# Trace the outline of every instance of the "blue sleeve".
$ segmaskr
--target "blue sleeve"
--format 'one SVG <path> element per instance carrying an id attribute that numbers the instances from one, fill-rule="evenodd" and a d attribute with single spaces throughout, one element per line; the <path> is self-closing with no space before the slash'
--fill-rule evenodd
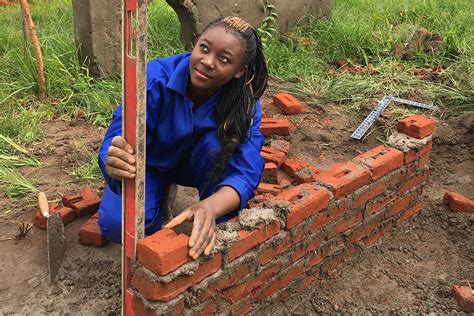
<path id="1" fill-rule="evenodd" d="M 231 160 L 224 173 L 223 179 L 217 186 L 217 188 L 223 186 L 230 186 L 236 190 L 240 196 L 240 205 L 239 209 L 245 208 L 249 200 L 254 196 L 254 192 L 260 180 L 264 164 L 263 158 L 261 157 L 260 152 L 265 140 L 264 136 L 260 133 L 260 125 L 262 114 L 259 99 L 256 103 L 256 111 L 253 117 L 252 132 L 249 141 L 240 145 L 235 151 Z"/>
<path id="2" fill-rule="evenodd" d="M 120 104 L 113 113 L 112 121 L 106 133 L 98 155 L 98 164 L 106 182 L 114 193 L 121 195 L 121 185 L 122 181 L 110 177 L 105 170 L 105 164 L 108 150 L 111 145 L 112 141 L 115 136 L 122 136 L 122 105 Z M 159 83 L 154 80 L 148 80 L 147 85 L 147 110 L 146 119 L 147 125 L 146 140 L 147 146 L 153 142 L 152 135 L 156 134 L 152 131 L 155 129 L 158 115 L 157 110 L 160 97 L 160 92 Z"/>

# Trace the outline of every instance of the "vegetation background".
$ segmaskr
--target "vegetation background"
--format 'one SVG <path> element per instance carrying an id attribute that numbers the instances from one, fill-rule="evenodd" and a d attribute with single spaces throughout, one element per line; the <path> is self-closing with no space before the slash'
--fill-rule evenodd
<path id="1" fill-rule="evenodd" d="M 339 104 L 349 115 L 362 116 L 367 99 L 387 95 L 394 95 L 437 105 L 442 110 L 437 114 L 441 119 L 447 116 L 474 110 L 474 8 L 472 0 L 336 0 L 331 20 L 311 20 L 308 27 L 296 27 L 286 34 L 278 35 L 272 32 L 271 20 L 261 28 L 271 76 L 277 81 L 291 81 L 291 92 L 305 99 L 309 105 L 322 106 L 328 102 Z M 88 74 L 86 66 L 78 63 L 74 38 L 71 0 L 55 0 L 51 1 L 31 1 L 30 7 L 43 53 L 48 99 L 41 104 L 37 97 L 37 72 L 34 52 L 31 46 L 23 40 L 21 15 L 19 7 L 0 7 L 0 131 L 0 189 L 12 199 L 36 191 L 33 179 L 26 179 L 16 168 L 26 165 L 38 166 L 42 164 L 28 148 L 42 140 L 41 124 L 57 116 L 69 120 L 81 114 L 91 124 L 104 127 L 108 125 L 113 110 L 120 101 L 120 78 L 95 80 Z M 179 38 L 179 22 L 175 13 L 163 0 L 152 2 L 149 7 L 149 60 L 182 52 L 184 47 Z M 407 60 L 396 56 L 393 49 L 398 45 L 403 46 L 420 27 L 443 36 L 443 47 L 435 53 L 420 50 Z M 86 182 L 95 180 L 99 175 L 95 153 L 85 148 L 87 163 L 82 163 L 67 171 Z M 417 76 L 412 69 L 438 69 L 432 76 Z M 351 66 L 352 71 L 339 71 L 342 62 Z M 405 109 L 395 115 L 395 119 L 416 109 Z"/>

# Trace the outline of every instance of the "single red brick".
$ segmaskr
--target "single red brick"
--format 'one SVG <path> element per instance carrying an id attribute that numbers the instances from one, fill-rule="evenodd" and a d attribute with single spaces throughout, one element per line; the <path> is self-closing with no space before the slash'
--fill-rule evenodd
<path id="1" fill-rule="evenodd" d="M 262 158 L 263 158 L 266 163 L 272 162 L 273 163 L 280 167 L 283 162 L 286 158 L 286 154 L 284 152 L 271 148 L 272 147 L 263 146 L 260 153 Z"/>
<path id="2" fill-rule="evenodd" d="M 378 212 L 384 208 L 389 204 L 393 202 L 396 198 L 396 196 L 395 195 L 391 195 L 381 200 L 376 201 L 369 204 L 368 204 L 366 208 L 367 212 L 367 216 L 369 216 L 373 214 Z"/>
<path id="3" fill-rule="evenodd" d="M 336 200 L 356 190 L 369 182 L 370 176 L 370 171 L 366 168 L 358 165 L 353 162 L 344 162 L 346 163 L 337 164 L 330 169 L 318 175 L 316 175 L 315 180 L 319 181 L 331 187 L 333 191 L 334 197 Z"/>
<path id="4" fill-rule="evenodd" d="M 286 114 L 299 114 L 304 112 L 304 107 L 302 103 L 297 99 L 293 96 L 287 93 L 278 93 L 273 96 L 273 103 L 278 107 Z"/>
<path id="5" fill-rule="evenodd" d="M 313 231 L 317 230 L 325 226 L 331 221 L 332 221 L 332 219 L 329 214 L 325 213 L 321 213 L 319 216 L 315 217 L 313 221 L 311 222 L 310 227 Z"/>
<path id="6" fill-rule="evenodd" d="M 147 308 L 139 298 L 135 295 L 133 295 L 132 304 L 132 308 L 134 312 L 135 315 L 140 316 L 155 316 L 156 314 L 154 310 Z"/>
<path id="7" fill-rule="evenodd" d="M 330 234 L 331 238 L 336 236 L 349 229 L 362 221 L 363 212 L 358 212 L 351 217 L 352 218 L 346 219 L 342 219 L 337 222 Z"/>
<path id="8" fill-rule="evenodd" d="M 428 152 L 420 156 L 420 157 L 418 161 L 418 167 L 421 168 L 425 166 L 428 166 L 430 161 L 430 152 Z"/>
<path id="9" fill-rule="evenodd" d="M 303 224 L 301 224 L 291 229 L 292 235 L 292 243 L 293 245 L 297 244 L 307 236 L 307 233 L 305 229 L 305 225 Z"/>
<path id="10" fill-rule="evenodd" d="M 85 245 L 94 245 L 100 247 L 104 246 L 108 241 L 101 233 L 98 223 L 97 219 L 91 218 L 85 223 L 80 227 L 79 233 L 79 243 Z"/>
<path id="11" fill-rule="evenodd" d="M 224 291 L 221 295 L 226 300 L 231 304 L 233 304 L 247 297 L 249 293 L 260 287 L 270 280 L 271 278 L 279 272 L 281 268 L 281 264 L 277 264 L 270 267 L 260 273 L 255 277 L 247 280 Z"/>
<path id="12" fill-rule="evenodd" d="M 411 198 L 408 194 L 407 196 L 400 197 L 389 209 L 388 215 L 386 216 L 391 217 L 393 217 L 394 216 L 403 210 L 409 205 Z"/>
<path id="13" fill-rule="evenodd" d="M 255 301 L 261 301 L 267 297 L 274 294 L 281 289 L 285 287 L 296 278 L 304 273 L 304 266 L 297 266 L 292 268 L 282 275 L 277 279 L 268 284 L 261 292 L 256 295 Z"/>
<path id="14" fill-rule="evenodd" d="M 433 134 L 436 125 L 435 121 L 431 119 L 421 115 L 412 115 L 398 122 L 397 127 L 398 132 L 420 139 L 421 139 Z"/>
<path id="15" fill-rule="evenodd" d="M 346 199 L 335 202 L 335 204 L 329 211 L 329 215 L 332 220 L 338 219 L 340 217 L 345 214 L 348 208 L 349 204 L 348 200 Z"/>
<path id="16" fill-rule="evenodd" d="M 278 171 L 277 169 L 277 182 L 283 189 L 287 188 L 291 185 L 293 181 L 291 177 L 286 173 L 283 171 L 279 169 Z"/>
<path id="17" fill-rule="evenodd" d="M 428 179 L 429 174 L 429 170 L 427 167 L 424 171 L 423 169 L 423 173 L 420 174 L 407 180 L 402 186 L 399 191 L 402 193 L 408 190 L 409 190 L 419 184 L 422 183 Z"/>
<path id="18" fill-rule="evenodd" d="M 315 167 L 311 165 L 301 158 L 296 158 L 292 159 L 288 158 L 282 164 L 283 171 L 284 170 L 299 183 L 308 183 L 313 181 L 315 177 L 319 172 Z"/>
<path id="19" fill-rule="evenodd" d="M 191 260 L 188 254 L 189 250 L 188 244 L 189 240 L 188 236 L 183 234 L 177 235 L 172 229 L 164 228 L 145 238 L 138 241 L 137 246 L 137 252 L 138 260 L 148 269 L 159 275 L 165 275 L 177 269 L 178 267 Z"/>
<path id="20" fill-rule="evenodd" d="M 240 256 L 249 250 L 262 243 L 280 231 L 280 222 L 274 222 L 276 223 L 266 224 L 267 225 L 262 224 L 258 226 L 253 230 L 243 230 L 239 231 L 239 236 L 237 240 L 231 245 L 228 254 L 229 260 L 232 260 Z"/>
<path id="21" fill-rule="evenodd" d="M 386 181 L 387 189 L 390 189 L 395 187 L 400 183 L 406 179 L 407 175 L 407 170 L 403 169 L 401 169 L 393 172 Z"/>
<path id="22" fill-rule="evenodd" d="M 278 168 L 276 164 L 272 162 L 268 163 L 265 163 L 264 169 L 262 173 L 262 176 L 261 181 L 266 183 L 273 184 L 278 184 L 277 173 Z"/>
<path id="23" fill-rule="evenodd" d="M 279 239 L 280 243 L 277 245 L 272 245 L 268 248 L 261 251 L 260 252 L 260 264 L 263 266 L 267 264 L 267 263 L 271 261 L 279 255 L 285 252 L 290 248 L 291 244 L 291 236 L 289 233 L 285 238 L 281 239 Z"/>
<path id="24" fill-rule="evenodd" d="M 272 140 L 270 143 L 270 147 L 278 151 L 283 152 L 286 156 L 289 152 L 290 148 L 290 144 L 288 141 L 282 140 Z"/>
<path id="25" fill-rule="evenodd" d="M 426 143 L 426 144 L 421 150 L 417 150 L 413 149 L 405 153 L 405 162 L 403 163 L 407 164 L 415 160 L 428 153 L 429 153 L 432 148 L 432 140 L 431 140 Z"/>
<path id="26" fill-rule="evenodd" d="M 361 162 L 368 166 L 372 172 L 371 176 L 372 180 L 376 180 L 393 170 L 399 168 L 403 165 L 404 157 L 403 152 L 393 148 L 381 145 L 358 156 L 353 159 L 353 161 Z"/>
<path id="27" fill-rule="evenodd" d="M 220 269 L 222 261 L 222 254 L 220 253 L 215 256 L 203 262 L 191 276 L 181 275 L 169 283 L 163 283 L 159 281 L 155 281 L 147 277 L 141 270 L 137 270 L 133 275 L 132 284 L 140 293 L 141 295 L 150 300 L 159 301 L 168 301 L 176 297 L 190 287 L 198 283 L 206 277 L 216 272 Z"/>
<path id="28" fill-rule="evenodd" d="M 443 198 L 443 203 L 448 204 L 450 208 L 452 211 L 463 212 L 474 212 L 474 201 L 456 192 L 452 192 L 446 191 Z"/>
<path id="29" fill-rule="evenodd" d="M 76 213 L 77 219 L 87 215 L 92 215 L 97 212 L 101 201 L 100 197 L 89 187 L 85 187 L 80 194 L 74 195 L 64 195 L 62 198 L 62 203 L 66 206 L 72 208 Z"/>
<path id="30" fill-rule="evenodd" d="M 294 262 L 298 260 L 302 257 L 309 252 L 313 251 L 319 247 L 325 239 L 320 235 L 318 234 L 319 235 L 314 235 L 310 241 L 305 245 L 296 249 L 295 250 L 291 256 L 291 260 Z"/>
<path id="31" fill-rule="evenodd" d="M 234 269 L 227 269 L 223 271 L 228 273 L 223 275 L 214 284 L 208 285 L 204 291 L 197 298 L 199 302 L 204 301 L 211 297 L 214 297 L 228 288 L 239 282 L 243 278 L 249 274 L 252 268 L 254 262 L 250 260 L 243 262 Z"/>
<path id="32" fill-rule="evenodd" d="M 281 117 L 279 118 L 262 118 L 260 128 L 260 130 L 263 136 L 267 137 L 275 135 L 281 136 L 285 136 L 289 135 L 290 131 L 289 132 L 290 127 L 289 120 L 285 117 Z"/>
<path id="33" fill-rule="evenodd" d="M 384 182 L 381 182 L 368 186 L 366 190 L 359 194 L 355 197 L 352 204 L 352 208 L 358 208 L 366 204 L 366 202 L 382 194 L 385 190 L 385 184 Z"/>
<path id="34" fill-rule="evenodd" d="M 458 304 L 464 312 L 469 313 L 470 313 L 474 312 L 474 295 L 471 289 L 468 285 L 454 285 L 452 291 L 454 297 Z M 473 281 L 469 281 L 473 283 L 474 283 L 474 279 Z"/>
<path id="35" fill-rule="evenodd" d="M 397 218 L 397 226 L 398 226 L 404 221 L 416 214 L 421 210 L 421 203 L 418 202 L 413 206 L 404 212 L 398 220 Z"/>
<path id="36" fill-rule="evenodd" d="M 284 191 L 280 194 L 268 202 L 269 206 L 280 203 L 280 201 L 287 201 L 291 202 L 290 211 L 287 217 L 287 228 L 291 229 L 306 218 L 315 213 L 325 208 L 329 205 L 329 193 L 326 189 L 319 186 L 315 186 L 310 184 L 302 184 Z"/>
<path id="37" fill-rule="evenodd" d="M 73 209 L 70 208 L 65 206 L 61 206 L 55 203 L 48 203 L 50 216 L 51 215 L 59 211 L 63 222 L 65 226 L 66 225 L 70 223 L 76 219 L 76 214 Z M 33 224 L 37 226 L 38 227 L 45 229 L 47 228 L 47 220 L 42 214 L 40 210 L 37 210 L 34 214 L 33 220 Z"/>
<path id="38" fill-rule="evenodd" d="M 267 183 L 259 183 L 257 190 L 258 194 L 270 193 L 274 195 L 278 195 L 282 190 L 282 189 L 279 185 L 275 184 Z"/>

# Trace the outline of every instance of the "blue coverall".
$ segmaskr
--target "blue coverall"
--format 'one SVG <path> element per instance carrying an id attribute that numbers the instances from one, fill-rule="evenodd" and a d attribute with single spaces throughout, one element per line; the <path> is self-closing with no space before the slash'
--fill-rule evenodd
<path id="1" fill-rule="evenodd" d="M 220 142 L 217 136 L 218 125 L 215 120 L 215 112 L 220 90 L 193 112 L 193 103 L 186 95 L 186 89 L 189 82 L 189 66 L 190 52 L 169 57 L 156 59 L 147 64 L 147 112 L 146 159 L 145 233 L 150 235 L 161 228 L 163 220 L 160 210 L 167 186 L 171 183 L 198 188 L 202 200 L 211 195 L 220 187 L 225 185 L 233 187 L 240 195 L 240 209 L 244 208 L 252 197 L 260 179 L 264 163 L 259 153 L 265 139 L 260 132 L 261 110 L 259 101 L 257 100 L 250 139 L 238 146 L 220 181 L 212 185 L 204 191 L 207 174 L 212 167 L 217 155 Z M 105 163 L 108 149 L 114 137 L 122 134 L 122 109 L 121 105 L 114 111 L 112 121 L 100 149 L 98 162 L 107 184 L 99 210 L 99 224 L 102 234 L 112 242 L 121 243 L 121 181 L 112 178 L 105 172 Z M 218 224 L 238 214 L 238 209 L 217 219 Z"/>

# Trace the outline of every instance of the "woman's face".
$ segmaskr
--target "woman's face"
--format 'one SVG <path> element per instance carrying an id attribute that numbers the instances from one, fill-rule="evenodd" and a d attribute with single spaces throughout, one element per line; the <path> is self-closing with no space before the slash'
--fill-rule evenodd
<path id="1" fill-rule="evenodd" d="M 228 82 L 233 78 L 238 78 L 243 75 L 246 69 L 244 64 L 245 50 L 245 46 L 242 40 L 230 31 L 220 26 L 214 26 L 205 31 L 200 37 L 195 46 L 192 52 L 189 66 L 190 70 L 190 76 L 192 87 L 196 92 L 209 93 L 213 93 Z"/>

